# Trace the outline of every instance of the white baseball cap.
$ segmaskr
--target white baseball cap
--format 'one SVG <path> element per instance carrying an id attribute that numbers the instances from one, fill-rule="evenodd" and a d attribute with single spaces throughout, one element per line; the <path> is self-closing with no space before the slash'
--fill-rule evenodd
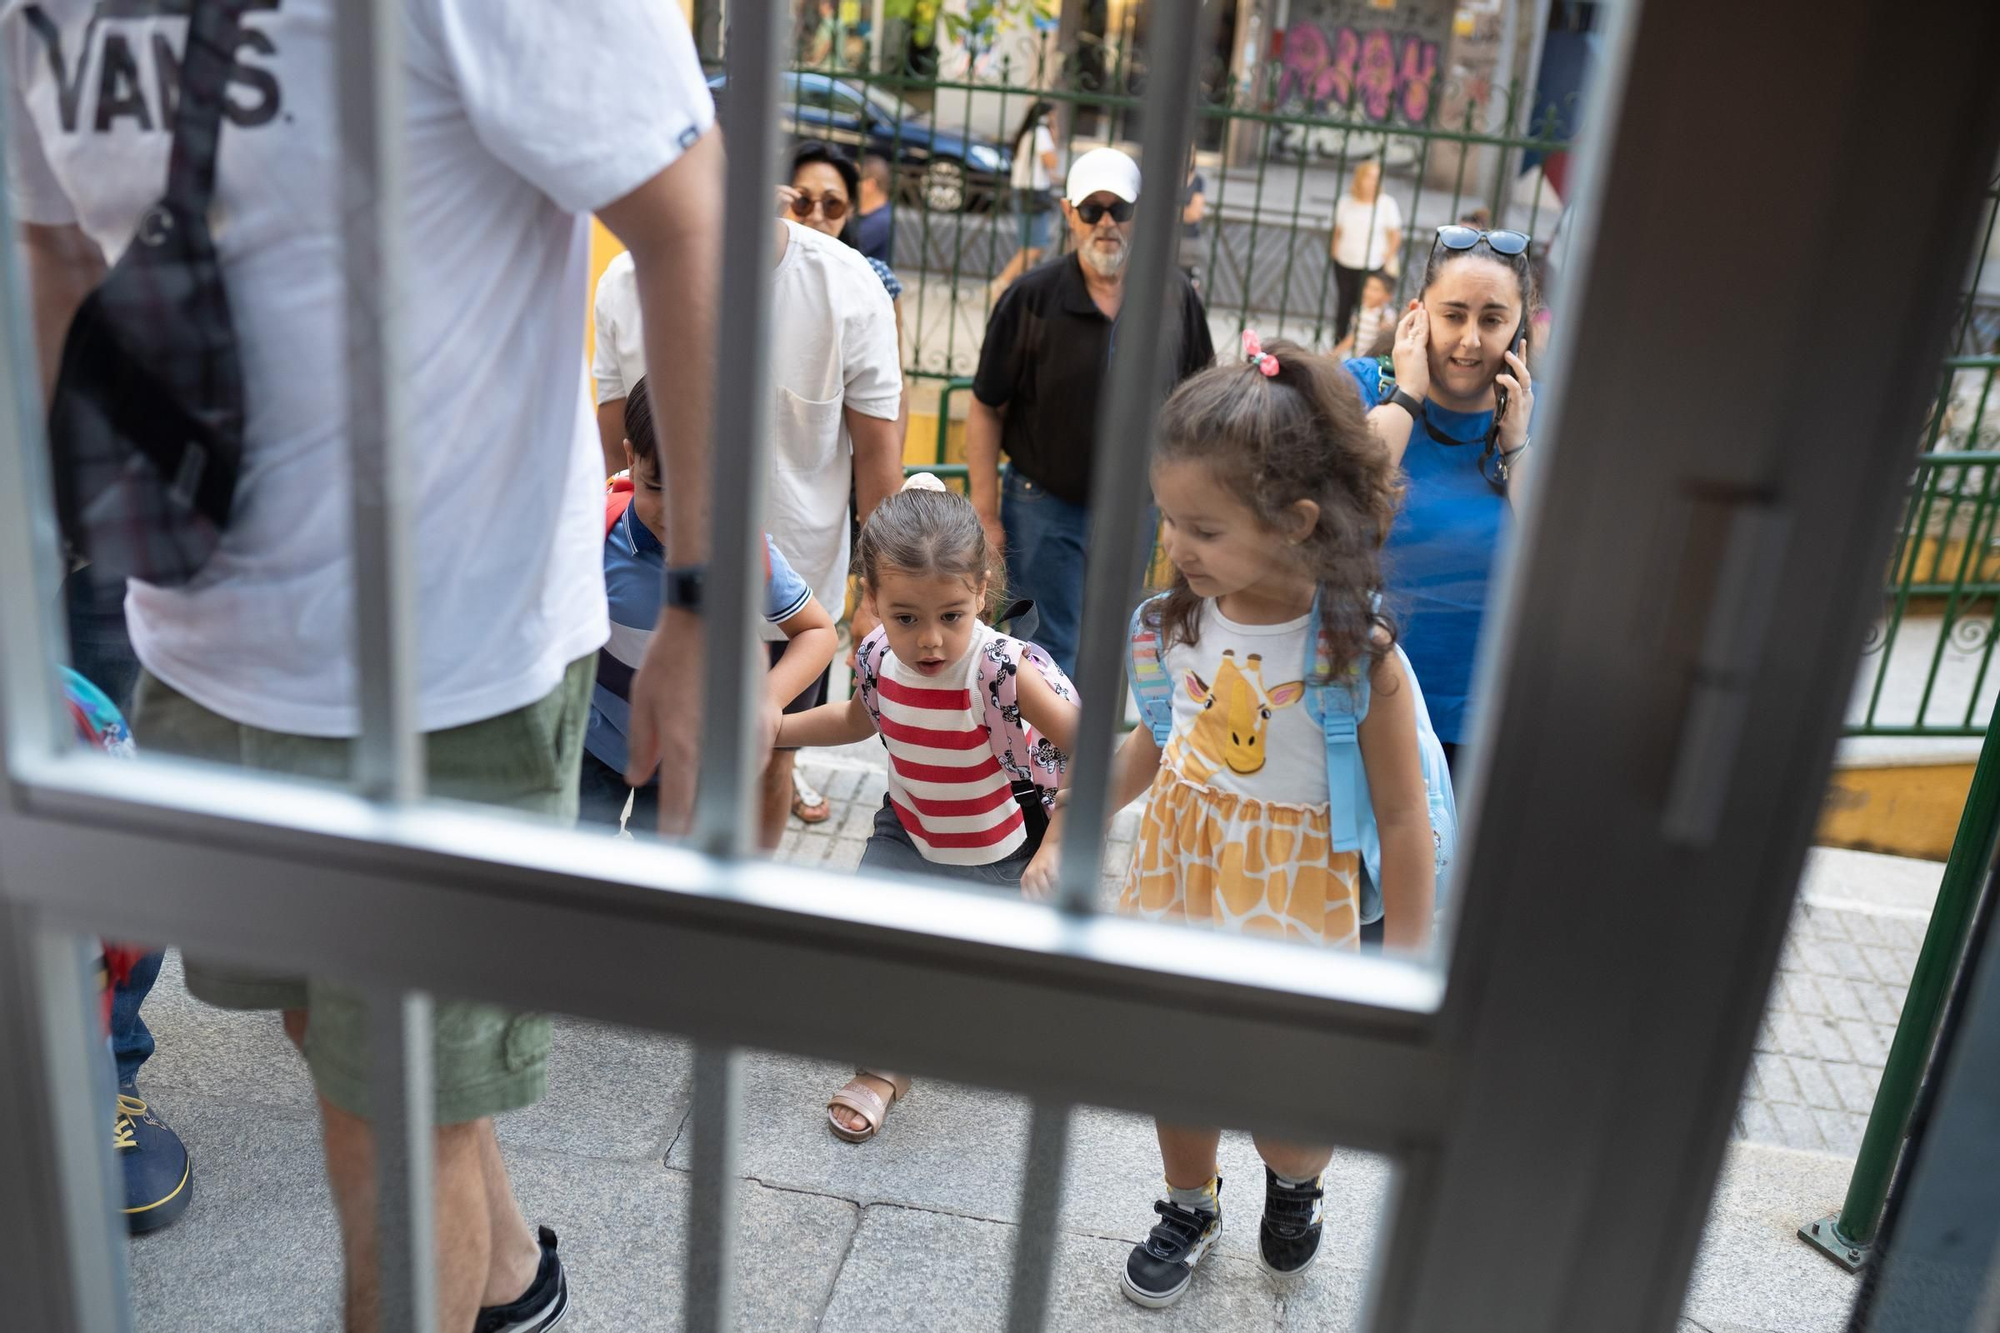
<path id="1" fill-rule="evenodd" d="M 1129 155 L 1115 148 L 1101 147 L 1082 154 L 1072 165 L 1067 177 L 1066 197 L 1071 204 L 1081 203 L 1095 193 L 1107 192 L 1126 202 L 1137 201 L 1141 179 L 1138 165 Z"/>

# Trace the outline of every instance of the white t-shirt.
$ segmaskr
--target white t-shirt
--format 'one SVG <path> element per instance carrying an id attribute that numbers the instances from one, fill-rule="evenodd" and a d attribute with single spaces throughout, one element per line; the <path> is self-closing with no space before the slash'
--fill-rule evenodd
<path id="1" fill-rule="evenodd" d="M 622 252 L 612 259 L 598 282 L 593 301 L 594 345 L 592 367 L 596 404 L 628 397 L 633 386 L 646 374 L 635 269 L 629 252 Z"/>
<path id="2" fill-rule="evenodd" d="M 865 257 L 842 242 L 786 220 L 788 244 L 773 273 L 770 371 L 773 383 L 770 465 L 765 506 L 765 527 L 824 606 L 837 617 L 844 604 L 849 561 L 849 495 L 853 477 L 852 444 L 843 419 L 844 407 L 887 421 L 898 415 L 902 383 L 892 302 Z"/>
<path id="3" fill-rule="evenodd" d="M 605 0 L 583 7 L 533 0 L 405 0 L 404 105 L 410 262 L 398 302 L 415 491 L 420 725 L 430 731 L 497 716 L 547 695 L 570 663 L 606 641 L 600 452 L 577 367 L 588 266 L 587 212 L 619 199 L 671 163 L 713 123 L 713 110 L 680 8 L 653 0 Z M 182 589 L 131 584 L 126 610 L 139 660 L 172 687 L 237 722 L 295 734 L 338 736 L 357 732 L 341 262 L 333 4 L 328 0 L 275 0 L 246 13 L 220 141 L 217 236 L 245 374 L 246 454 L 232 525 L 200 578 Z M 115 263 L 143 212 L 163 191 L 172 130 L 161 87 L 184 44 L 188 21 L 163 4 L 107 8 L 93 0 L 40 0 L 39 13 L 12 7 L 3 16 L 12 127 L 8 180 L 19 220 L 80 226 Z"/>
<path id="4" fill-rule="evenodd" d="M 1383 267 L 1390 257 L 1388 232 L 1402 230 L 1403 220 L 1398 202 L 1385 191 L 1378 188 L 1376 199 L 1366 202 L 1358 201 L 1350 194 L 1343 194 L 1337 205 L 1335 223 L 1341 234 L 1333 255 L 1336 263 L 1351 269 L 1374 270 Z"/>
<path id="5" fill-rule="evenodd" d="M 1046 192 L 1051 186 L 1052 178 L 1042 155 L 1055 152 L 1054 140 L 1045 122 L 1037 122 L 1031 134 L 1024 133 L 1017 144 L 1009 182 L 1014 188 Z"/>
<path id="6" fill-rule="evenodd" d="M 1190 753 L 1207 787 L 1267 802 L 1304 807 L 1324 807 L 1329 800 L 1324 735 L 1304 704 L 1310 613 L 1279 625 L 1245 625 L 1229 620 L 1211 600 L 1203 602 L 1195 646 L 1178 642 L 1163 655 L 1162 664 L 1172 685 L 1173 737 L 1168 760 Z"/>

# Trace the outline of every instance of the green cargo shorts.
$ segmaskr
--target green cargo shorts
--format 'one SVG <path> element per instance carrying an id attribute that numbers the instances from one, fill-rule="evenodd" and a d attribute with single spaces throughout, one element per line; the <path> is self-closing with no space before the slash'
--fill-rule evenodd
<path id="1" fill-rule="evenodd" d="M 571 664 L 556 689 L 539 701 L 504 715 L 425 736 L 429 790 L 439 797 L 495 804 L 571 824 L 576 817 L 579 770 L 595 670 L 594 654 Z M 435 1006 L 434 1067 L 437 1124 L 457 1124 L 532 1105 L 546 1093 L 551 1024 L 545 1015 L 518 1014 L 490 1004 L 439 1000 Z M 186 986 L 195 997 L 218 1007 L 243 1010 L 304 1009 L 308 1015 L 305 1055 L 317 1089 L 329 1102 L 357 1116 L 368 1116 L 366 1012 L 364 997 L 356 991 L 313 979 L 264 974 L 187 959 Z M 348 775 L 350 741 L 270 732 L 230 721 L 187 698 L 148 673 L 140 674 L 131 721 L 139 749 L 336 782 Z"/>

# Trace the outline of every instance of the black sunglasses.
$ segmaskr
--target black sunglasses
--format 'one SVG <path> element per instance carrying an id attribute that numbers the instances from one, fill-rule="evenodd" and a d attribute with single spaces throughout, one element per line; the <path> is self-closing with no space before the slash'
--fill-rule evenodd
<path id="1" fill-rule="evenodd" d="M 1075 213 L 1085 225 L 1095 226 L 1108 211 L 1114 222 L 1121 224 L 1130 221 L 1136 211 L 1136 202 L 1120 200 L 1110 204 L 1089 201 L 1074 205 Z"/>
<path id="2" fill-rule="evenodd" d="M 1517 256 L 1525 252 L 1531 244 L 1531 237 L 1525 233 L 1509 230 L 1497 230 L 1487 231 L 1460 224 L 1448 224 L 1437 227 L 1436 244 L 1450 251 L 1467 251 L 1484 241 L 1495 254 L 1510 257 Z"/>

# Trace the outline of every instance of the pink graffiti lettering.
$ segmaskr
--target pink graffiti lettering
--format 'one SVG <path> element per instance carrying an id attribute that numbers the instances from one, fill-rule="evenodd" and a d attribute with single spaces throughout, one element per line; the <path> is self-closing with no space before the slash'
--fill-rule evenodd
<path id="1" fill-rule="evenodd" d="M 1413 33 L 1394 35 L 1382 29 L 1362 33 L 1347 25 L 1330 31 L 1310 22 L 1293 24 L 1284 36 L 1278 92 L 1280 105 L 1300 105 L 1310 113 L 1356 109 L 1368 120 L 1383 121 L 1395 112 L 1408 122 L 1421 122 L 1429 112 L 1438 66 L 1438 45 Z"/>
<path id="2" fill-rule="evenodd" d="M 1401 91 L 1400 104 L 1403 117 L 1410 122 L 1422 122 L 1428 113 L 1437 60 L 1437 46 L 1412 37 L 1403 40 L 1398 75 Z"/>

